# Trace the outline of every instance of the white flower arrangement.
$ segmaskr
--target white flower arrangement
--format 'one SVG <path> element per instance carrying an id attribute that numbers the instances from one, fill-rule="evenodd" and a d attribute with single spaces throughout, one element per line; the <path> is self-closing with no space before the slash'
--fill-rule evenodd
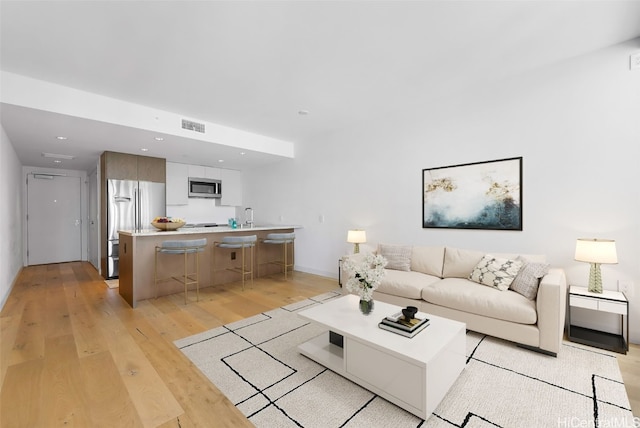
<path id="1" fill-rule="evenodd" d="M 349 278 L 346 283 L 346 289 L 350 292 L 356 293 L 360 296 L 361 300 L 371 301 L 374 290 L 377 289 L 385 274 L 384 268 L 387 264 L 387 260 L 381 255 L 375 255 L 369 252 L 363 260 L 355 261 L 351 258 L 347 258 L 343 265 L 344 270 L 349 274 Z"/>

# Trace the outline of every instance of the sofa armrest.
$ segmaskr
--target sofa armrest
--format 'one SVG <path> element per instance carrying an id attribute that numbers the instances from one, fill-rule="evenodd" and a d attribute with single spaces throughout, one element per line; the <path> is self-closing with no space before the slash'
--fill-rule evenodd
<path id="1" fill-rule="evenodd" d="M 356 263 L 363 262 L 367 253 L 365 252 L 359 252 L 361 253 L 344 255 L 340 259 L 339 270 L 340 268 L 339 277 L 339 284 L 342 288 L 348 279 L 348 273 L 344 268 L 344 262 L 347 260 L 351 260 Z"/>
<path id="2" fill-rule="evenodd" d="M 340 258 L 343 262 L 347 260 L 352 260 L 357 263 L 364 261 L 366 256 L 369 253 L 365 252 L 359 252 L 361 253 L 344 255 Z"/>
<path id="3" fill-rule="evenodd" d="M 557 354 L 559 352 L 564 333 L 567 289 L 565 271 L 559 268 L 553 268 L 541 279 L 537 296 L 536 306 L 537 310 L 539 335 L 540 339 L 539 346 L 542 350 Z"/>

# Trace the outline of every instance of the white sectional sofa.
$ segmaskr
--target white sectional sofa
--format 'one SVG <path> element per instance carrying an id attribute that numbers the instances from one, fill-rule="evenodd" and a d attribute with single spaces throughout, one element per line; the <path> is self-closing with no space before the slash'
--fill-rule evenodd
<path id="1" fill-rule="evenodd" d="M 489 255 L 483 252 L 446 247 L 435 247 L 380 245 L 376 252 L 386 257 L 389 261 L 384 279 L 374 294 L 374 299 L 402 306 L 413 305 L 423 312 L 465 322 L 469 330 L 501 338 L 550 355 L 558 355 L 565 325 L 566 283 L 564 270 L 547 267 L 544 256 L 534 255 L 501 254 Z M 365 252 L 347 257 L 364 258 Z M 495 278 L 504 274 L 505 278 Z"/>

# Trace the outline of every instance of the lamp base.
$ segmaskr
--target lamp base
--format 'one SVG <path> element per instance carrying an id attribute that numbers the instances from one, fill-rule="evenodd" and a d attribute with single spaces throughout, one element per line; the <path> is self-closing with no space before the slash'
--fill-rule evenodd
<path id="1" fill-rule="evenodd" d="M 359 245 L 359 243 L 354 243 L 354 254 L 358 254 L 360 250 Z"/>
<path id="2" fill-rule="evenodd" d="M 602 282 L 600 264 L 598 263 L 591 263 L 589 279 L 588 291 L 595 293 L 603 293 Z"/>

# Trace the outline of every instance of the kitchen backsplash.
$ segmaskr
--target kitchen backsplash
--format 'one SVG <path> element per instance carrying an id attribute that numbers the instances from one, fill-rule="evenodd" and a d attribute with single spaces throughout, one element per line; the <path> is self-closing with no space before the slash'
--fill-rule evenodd
<path id="1" fill-rule="evenodd" d="M 228 219 L 236 216 L 236 208 L 232 206 L 220 206 L 216 205 L 216 200 L 212 199 L 196 198 L 189 198 L 188 205 L 167 205 L 166 210 L 167 216 L 183 218 L 188 224 L 199 223 L 210 223 L 227 224 Z"/>

